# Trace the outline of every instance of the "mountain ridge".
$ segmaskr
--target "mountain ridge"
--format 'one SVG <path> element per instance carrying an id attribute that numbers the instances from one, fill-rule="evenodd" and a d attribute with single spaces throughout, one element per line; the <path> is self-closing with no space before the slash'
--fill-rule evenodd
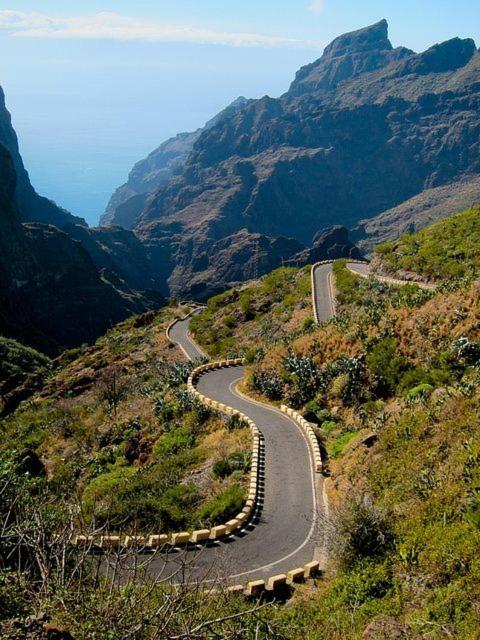
<path id="1" fill-rule="evenodd" d="M 182 170 L 150 196 L 134 227 L 173 295 L 189 295 L 192 277 L 196 282 L 196 296 L 203 280 L 203 295 L 208 295 L 213 243 L 240 233 L 259 233 L 271 238 L 290 236 L 304 245 L 310 245 L 315 234 L 337 224 L 354 229 L 361 220 L 374 217 L 431 188 L 450 184 L 480 170 L 479 157 L 480 56 L 472 40 L 455 38 L 418 53 L 402 47 L 393 48 L 388 38 L 386 20 L 338 38 L 329 45 L 320 59 L 300 70 L 289 91 L 279 98 L 264 97 L 249 102 L 199 134 Z M 236 259 L 232 252 L 232 268 L 236 268 Z"/>

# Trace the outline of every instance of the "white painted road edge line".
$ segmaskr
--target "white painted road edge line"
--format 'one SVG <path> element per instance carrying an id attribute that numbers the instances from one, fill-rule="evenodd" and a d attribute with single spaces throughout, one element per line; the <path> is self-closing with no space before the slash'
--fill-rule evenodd
<path id="1" fill-rule="evenodd" d="M 301 551 L 311 540 L 315 531 L 318 517 L 318 509 L 316 483 L 316 475 L 314 471 L 311 451 L 309 443 L 306 436 L 298 425 L 285 414 L 278 409 L 252 399 L 247 396 L 237 389 L 237 385 L 244 378 L 240 377 L 229 384 L 229 389 L 233 395 L 243 400 L 261 407 L 267 410 L 278 414 L 292 422 L 301 433 L 307 447 L 311 475 L 311 479 L 313 502 L 313 517 L 311 526 L 306 538 L 294 551 L 282 558 L 276 561 L 251 570 L 230 576 L 232 578 L 237 578 L 260 571 L 267 570 L 289 559 Z"/>

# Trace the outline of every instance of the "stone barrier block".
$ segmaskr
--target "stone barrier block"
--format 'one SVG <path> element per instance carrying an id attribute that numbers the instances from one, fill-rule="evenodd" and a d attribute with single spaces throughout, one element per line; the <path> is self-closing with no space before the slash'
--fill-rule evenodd
<path id="1" fill-rule="evenodd" d="M 304 567 L 305 573 L 305 577 L 307 578 L 316 576 L 319 572 L 320 567 L 320 563 L 317 561 L 313 561 L 309 563 L 307 563 Z"/>
<path id="2" fill-rule="evenodd" d="M 304 581 L 305 577 L 305 569 L 302 567 L 296 569 L 290 570 L 287 574 L 287 583 L 290 584 L 296 583 Z"/>
<path id="3" fill-rule="evenodd" d="M 148 541 L 146 537 L 144 536 L 126 536 L 124 541 L 125 547 L 129 548 L 136 547 L 141 547 L 146 546 L 146 545 Z"/>
<path id="4" fill-rule="evenodd" d="M 235 518 L 238 522 L 239 527 L 243 526 L 246 522 L 248 518 L 247 513 L 246 513 L 242 511 L 241 513 L 237 514 L 237 516 Z"/>
<path id="5" fill-rule="evenodd" d="M 161 534 L 159 535 L 151 535 L 148 540 L 148 546 L 154 548 L 158 548 L 163 546 L 168 543 L 169 539 L 169 536 L 165 534 Z"/>
<path id="6" fill-rule="evenodd" d="M 210 539 L 215 540 L 220 538 L 228 534 L 227 527 L 224 525 L 219 525 L 211 528 Z"/>
<path id="7" fill-rule="evenodd" d="M 245 505 L 242 510 L 242 513 L 248 518 L 252 512 L 253 510 L 253 506 L 251 505 Z"/>
<path id="8" fill-rule="evenodd" d="M 173 533 L 171 539 L 172 545 L 185 544 L 189 542 L 191 534 L 188 532 L 181 532 L 177 533 Z"/>
<path id="9" fill-rule="evenodd" d="M 286 585 L 287 581 L 287 576 L 284 574 L 278 574 L 280 575 L 273 576 L 269 578 L 266 586 L 267 590 L 273 591 L 277 589 Z"/>
<path id="10" fill-rule="evenodd" d="M 239 595 L 243 595 L 245 591 L 245 587 L 242 585 L 232 585 L 227 588 L 227 592 L 231 594 Z"/>
<path id="11" fill-rule="evenodd" d="M 240 524 L 240 522 L 235 518 L 230 520 L 225 524 L 227 531 L 229 534 L 239 528 Z"/>
<path id="12" fill-rule="evenodd" d="M 121 536 L 101 536 L 100 541 L 100 547 L 105 548 L 116 548 L 120 547 L 121 540 Z"/>
<path id="13" fill-rule="evenodd" d="M 246 587 L 245 594 L 252 597 L 259 596 L 264 592 L 265 588 L 265 580 L 256 580 L 248 582 Z"/>
<path id="14" fill-rule="evenodd" d="M 210 529 L 204 529 L 202 530 L 197 530 L 193 532 L 191 538 L 191 542 L 196 543 L 208 540 L 210 537 L 210 533 L 211 533 Z"/>
<path id="15" fill-rule="evenodd" d="M 95 541 L 93 536 L 77 535 L 76 535 L 73 540 L 73 545 L 76 546 L 82 546 L 80 547 L 88 546 L 94 544 L 94 540 Z"/>

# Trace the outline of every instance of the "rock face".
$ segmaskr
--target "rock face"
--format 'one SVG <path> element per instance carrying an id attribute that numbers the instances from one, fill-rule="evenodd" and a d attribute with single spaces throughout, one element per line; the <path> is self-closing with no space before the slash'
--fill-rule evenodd
<path id="1" fill-rule="evenodd" d="M 368 255 L 378 244 L 395 239 L 407 232 L 415 232 L 441 219 L 470 208 L 474 205 L 480 203 L 480 175 L 474 175 L 444 186 L 429 189 L 399 205 L 382 213 L 374 218 L 361 221 L 351 234 L 361 250 Z"/>
<path id="2" fill-rule="evenodd" d="M 335 226 L 325 231 L 319 232 L 314 238 L 312 247 L 301 252 L 292 258 L 291 262 L 296 264 L 303 265 L 309 264 L 324 260 L 335 260 L 341 258 L 350 258 L 354 260 L 361 260 L 363 257 L 360 251 L 350 240 L 348 231 L 345 227 L 339 226 Z"/>
<path id="3" fill-rule="evenodd" d="M 229 266 L 235 267 L 235 278 L 248 278 L 251 268 L 247 261 L 242 271 L 233 250 L 239 232 L 244 243 L 249 235 L 260 234 L 270 240 L 287 236 L 309 247 L 316 233 L 335 225 L 355 227 L 360 220 L 372 218 L 429 189 L 444 186 L 480 172 L 480 55 L 472 41 L 456 38 L 417 54 L 405 48 L 394 49 L 388 40 L 387 23 L 383 22 L 336 39 L 320 59 L 299 71 L 289 91 L 277 100 L 267 97 L 248 102 L 200 133 L 181 170 L 149 197 L 134 229 L 146 246 L 158 275 L 166 279 L 172 293 L 179 296 L 195 287 L 208 288 L 220 241 L 223 250 L 222 269 L 229 281 Z"/>
<path id="4" fill-rule="evenodd" d="M 130 289 L 124 282 L 108 281 L 95 265 L 90 255 L 78 241 L 74 240 L 65 232 L 51 225 L 32 223 L 22 224 L 17 206 L 16 174 L 14 162 L 6 147 L 0 146 L 0 335 L 16 338 L 47 353 L 56 353 L 60 348 L 74 346 L 94 339 L 103 333 L 113 324 L 134 313 L 157 307 L 161 301 L 158 295 L 146 296 Z"/>
<path id="5" fill-rule="evenodd" d="M 18 206 L 19 214 L 23 221 L 47 223 L 60 227 L 73 223 L 86 225 L 85 221 L 81 218 L 73 216 L 69 212 L 58 206 L 52 201 L 37 194 L 32 186 L 19 151 L 17 136 L 12 126 L 11 117 L 5 105 L 5 94 L 0 86 L 0 144 L 7 149 L 12 158 L 16 174 L 15 200 Z"/>
<path id="6" fill-rule="evenodd" d="M 135 165 L 129 175 L 127 182 L 116 190 L 112 196 L 100 221 L 103 226 L 114 224 L 119 225 L 126 229 L 132 229 L 138 216 L 145 207 L 150 193 L 168 182 L 171 177 L 181 171 L 196 141 L 203 131 L 214 126 L 223 118 L 232 115 L 236 110 L 249 102 L 243 97 L 239 97 L 225 109 L 195 132 L 181 133 L 163 143 L 146 158 Z"/>

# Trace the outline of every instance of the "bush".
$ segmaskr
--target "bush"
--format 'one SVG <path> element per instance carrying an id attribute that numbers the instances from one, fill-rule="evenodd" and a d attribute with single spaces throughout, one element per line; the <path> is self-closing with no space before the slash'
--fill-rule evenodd
<path id="1" fill-rule="evenodd" d="M 354 498 L 344 506 L 336 510 L 331 516 L 328 529 L 328 542 L 332 555 L 343 569 L 350 569 L 363 559 L 383 556 L 393 546 L 394 538 L 390 523 L 390 519 L 385 512 L 374 506 L 368 498 Z"/>
<path id="2" fill-rule="evenodd" d="M 224 478 L 231 475 L 234 471 L 241 471 L 243 472 L 249 468 L 250 462 L 250 456 L 240 452 L 230 454 L 230 455 L 215 462 L 212 469 L 214 474 L 219 477 Z"/>
<path id="3" fill-rule="evenodd" d="M 398 352 L 398 347 L 395 339 L 391 337 L 385 337 L 374 345 L 366 357 L 366 364 L 371 373 L 374 392 L 381 397 L 386 397 L 394 393 L 403 375 L 409 368 L 409 363 L 407 359 Z"/>
<path id="4" fill-rule="evenodd" d="M 154 445 L 153 450 L 155 456 L 161 458 L 176 454 L 182 451 L 193 448 L 195 445 L 195 438 L 193 434 L 184 427 L 178 427 L 162 436 Z"/>
<path id="5" fill-rule="evenodd" d="M 225 426 L 228 431 L 233 431 L 239 429 L 248 428 L 248 423 L 237 414 L 233 414 L 227 418 Z"/>
<path id="6" fill-rule="evenodd" d="M 472 341 L 463 335 L 462 337 L 453 342 L 452 348 L 458 356 L 466 365 L 473 366 L 478 366 L 480 363 L 480 342 Z"/>
<path id="7" fill-rule="evenodd" d="M 261 370 L 253 372 L 250 381 L 252 388 L 268 398 L 272 400 L 278 400 L 282 397 L 284 385 L 282 380 L 278 373 L 274 370 Z"/>
<path id="8" fill-rule="evenodd" d="M 224 490 L 220 495 L 214 498 L 201 507 L 198 512 L 198 519 L 202 525 L 209 526 L 213 526 L 227 521 L 240 512 L 243 507 L 244 501 L 244 489 L 238 485 L 234 485 Z"/>

